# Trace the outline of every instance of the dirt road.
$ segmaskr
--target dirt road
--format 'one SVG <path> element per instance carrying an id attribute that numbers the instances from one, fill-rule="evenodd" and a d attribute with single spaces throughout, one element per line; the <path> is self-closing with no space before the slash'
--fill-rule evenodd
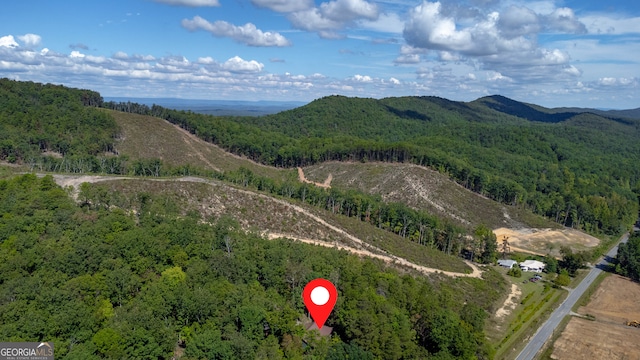
<path id="1" fill-rule="evenodd" d="M 389 254 L 385 251 L 369 244 L 339 228 L 327 222 L 314 214 L 303 208 L 280 199 L 273 198 L 263 194 L 246 190 L 234 188 L 235 191 L 267 199 L 288 207 L 319 223 L 329 229 L 345 236 L 355 244 L 360 247 L 360 249 L 312 239 L 306 239 L 285 234 L 277 234 L 273 233 L 267 234 L 268 238 L 282 237 L 322 246 L 331 247 L 337 247 L 360 256 L 365 256 L 380 259 L 388 263 L 411 268 L 416 270 L 424 274 L 433 274 L 438 273 L 453 277 L 467 277 L 480 278 L 483 272 L 475 265 L 467 261 L 464 262 L 472 268 L 472 272 L 468 274 L 464 273 L 451 272 L 427 267 L 413 263 L 405 259 Z M 170 181 L 187 182 L 193 182 L 209 184 L 224 185 L 222 182 L 195 177 L 163 178 L 145 178 L 114 176 L 74 175 L 63 175 L 57 174 L 53 176 L 56 183 L 63 187 L 73 186 L 76 197 L 79 185 L 85 182 L 92 183 L 115 180 L 138 180 L 159 181 L 166 182 Z"/>
<path id="2" fill-rule="evenodd" d="M 322 183 L 314 182 L 309 180 L 305 177 L 304 170 L 300 167 L 297 168 L 299 180 L 300 182 L 312 184 L 319 187 L 324 188 L 330 188 L 331 186 L 331 182 L 333 178 L 332 174 L 329 174 L 326 180 Z"/>

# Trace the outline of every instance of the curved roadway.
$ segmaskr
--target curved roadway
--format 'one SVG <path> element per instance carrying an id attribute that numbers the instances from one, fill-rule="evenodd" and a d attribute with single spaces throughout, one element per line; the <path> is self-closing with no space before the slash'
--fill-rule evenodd
<path id="1" fill-rule="evenodd" d="M 628 240 L 629 234 L 625 234 L 621 239 L 605 256 L 588 274 L 580 283 L 576 288 L 572 289 L 567 297 L 560 306 L 556 309 L 542 326 L 538 330 L 515 360 L 532 360 L 551 336 L 559 324 L 565 316 L 569 315 L 571 309 L 586 290 L 591 285 L 595 279 L 603 270 L 606 266 L 617 254 L 618 244 Z"/>

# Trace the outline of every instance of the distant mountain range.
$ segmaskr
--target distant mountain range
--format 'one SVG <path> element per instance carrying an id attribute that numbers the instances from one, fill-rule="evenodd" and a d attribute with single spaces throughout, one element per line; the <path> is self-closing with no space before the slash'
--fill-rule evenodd
<path id="1" fill-rule="evenodd" d="M 587 108 L 568 107 L 554 108 L 547 108 L 537 105 L 516 101 L 500 95 L 492 95 L 475 100 L 474 103 L 480 103 L 488 107 L 498 111 L 523 118 L 528 120 L 555 123 L 567 120 L 578 114 L 589 113 L 609 118 L 636 119 L 640 119 L 640 108 L 624 110 L 606 110 Z"/>
<path id="2" fill-rule="evenodd" d="M 247 101 L 225 100 L 210 100 L 190 99 L 168 98 L 141 98 L 119 97 L 104 97 L 104 101 L 125 102 L 129 102 L 143 104 L 150 106 L 154 104 L 173 109 L 180 110 L 190 110 L 198 113 L 222 116 L 258 116 L 262 115 L 273 114 L 305 105 L 307 102 L 285 101 Z"/>
<path id="3" fill-rule="evenodd" d="M 182 99 L 178 98 L 141 98 L 119 97 L 104 97 L 105 101 L 124 102 L 130 102 L 148 105 L 156 104 L 168 108 L 180 110 L 189 110 L 199 113 L 222 116 L 257 116 L 274 114 L 306 105 L 308 102 L 294 101 L 253 101 Z M 610 110 L 572 107 L 550 108 L 544 108 L 537 105 L 518 102 L 499 95 L 494 95 L 474 100 L 497 110 L 524 118 L 544 114 L 546 122 L 559 122 L 579 113 L 591 113 L 606 117 L 640 119 L 640 108 L 620 110 Z"/>

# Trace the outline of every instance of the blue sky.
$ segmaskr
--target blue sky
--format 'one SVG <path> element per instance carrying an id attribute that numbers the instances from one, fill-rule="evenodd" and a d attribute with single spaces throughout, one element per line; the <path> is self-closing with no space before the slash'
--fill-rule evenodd
<path id="1" fill-rule="evenodd" d="M 640 108 L 640 4 L 626 0 L 592 1 L 453 0 L 429 1 L 390 0 L 112 0 L 21 0 L 3 3 L 0 15 L 0 77 L 61 84 L 97 90 L 104 96 L 165 97 L 204 99 L 305 101 L 333 94 L 378 98 L 391 96 L 430 95 L 465 101 L 492 94 L 499 94 L 523 101 L 549 106 L 572 106 L 614 108 Z"/>

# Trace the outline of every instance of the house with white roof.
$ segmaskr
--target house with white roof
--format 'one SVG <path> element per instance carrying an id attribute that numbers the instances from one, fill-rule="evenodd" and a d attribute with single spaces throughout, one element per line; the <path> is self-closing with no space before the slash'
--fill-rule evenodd
<path id="1" fill-rule="evenodd" d="M 522 271 L 534 272 L 538 272 L 538 273 L 542 272 L 545 266 L 546 265 L 542 262 L 535 260 L 527 260 L 519 264 Z"/>
<path id="2" fill-rule="evenodd" d="M 498 260 L 497 262 L 500 266 L 511 269 L 513 266 L 519 264 L 514 260 Z"/>

